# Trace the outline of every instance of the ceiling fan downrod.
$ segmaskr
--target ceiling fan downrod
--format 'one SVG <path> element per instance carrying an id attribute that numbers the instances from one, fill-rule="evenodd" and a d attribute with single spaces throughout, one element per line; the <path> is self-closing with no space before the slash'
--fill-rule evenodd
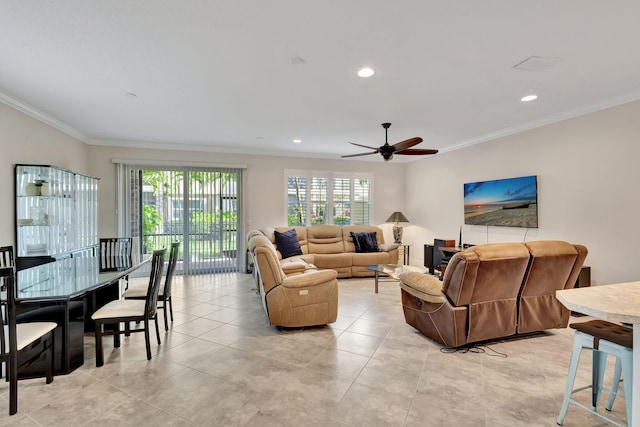
<path id="1" fill-rule="evenodd" d="M 389 145 L 388 142 L 388 129 L 391 125 L 391 123 L 382 123 L 382 125 L 385 130 L 385 145 Z"/>

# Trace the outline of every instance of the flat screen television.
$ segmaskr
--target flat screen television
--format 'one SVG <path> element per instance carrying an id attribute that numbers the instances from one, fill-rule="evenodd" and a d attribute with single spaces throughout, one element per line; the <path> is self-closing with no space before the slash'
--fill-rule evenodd
<path id="1" fill-rule="evenodd" d="M 497 226 L 533 228 L 538 228 L 537 195 L 537 176 L 532 176 L 521 177 L 469 183 L 464 183 L 464 224 L 474 225 Z"/>

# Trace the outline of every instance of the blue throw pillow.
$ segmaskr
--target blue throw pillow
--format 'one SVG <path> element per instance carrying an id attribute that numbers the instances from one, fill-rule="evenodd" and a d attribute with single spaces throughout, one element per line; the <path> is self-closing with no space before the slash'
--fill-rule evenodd
<path id="1" fill-rule="evenodd" d="M 297 255 L 302 255 L 303 253 L 300 246 L 295 228 L 282 233 L 275 230 L 275 239 L 277 247 L 281 254 L 283 258 L 286 258 Z"/>
<path id="2" fill-rule="evenodd" d="M 355 248 L 356 252 L 358 253 L 362 252 L 361 239 L 360 237 L 361 233 L 358 233 L 350 232 Z"/>
<path id="3" fill-rule="evenodd" d="M 376 232 L 367 232 L 357 233 L 351 232 L 352 239 L 356 248 L 356 252 L 359 253 L 378 252 L 379 250 L 377 242 Z"/>

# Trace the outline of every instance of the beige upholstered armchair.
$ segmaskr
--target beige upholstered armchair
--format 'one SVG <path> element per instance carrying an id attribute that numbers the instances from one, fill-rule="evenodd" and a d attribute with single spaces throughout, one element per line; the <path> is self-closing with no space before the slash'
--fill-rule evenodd
<path id="1" fill-rule="evenodd" d="M 337 273 L 333 270 L 318 270 L 312 265 L 301 260 L 291 261 L 296 264 L 294 269 L 290 269 L 289 263 L 285 263 L 285 267 L 295 272 L 287 275 L 272 243 L 266 236 L 254 235 L 249 239 L 249 249 L 253 255 L 259 277 L 259 286 L 264 308 L 272 325 L 288 327 L 298 327 L 320 325 L 335 322 L 337 317 L 338 299 L 338 292 Z"/>

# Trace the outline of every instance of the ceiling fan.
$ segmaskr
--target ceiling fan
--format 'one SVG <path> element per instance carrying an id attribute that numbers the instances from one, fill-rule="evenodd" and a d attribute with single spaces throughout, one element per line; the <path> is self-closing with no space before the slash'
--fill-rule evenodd
<path id="1" fill-rule="evenodd" d="M 375 151 L 370 152 L 347 155 L 340 156 L 343 158 L 361 156 L 380 153 L 386 162 L 392 159 L 394 154 L 407 155 L 428 155 L 435 154 L 439 151 L 436 149 L 412 149 L 410 148 L 422 142 L 422 138 L 416 137 L 405 140 L 392 145 L 388 145 L 388 129 L 391 125 L 391 123 L 382 123 L 382 125 L 385 130 L 385 144 L 377 148 L 351 142 L 350 144 L 361 147 L 370 149 Z"/>

